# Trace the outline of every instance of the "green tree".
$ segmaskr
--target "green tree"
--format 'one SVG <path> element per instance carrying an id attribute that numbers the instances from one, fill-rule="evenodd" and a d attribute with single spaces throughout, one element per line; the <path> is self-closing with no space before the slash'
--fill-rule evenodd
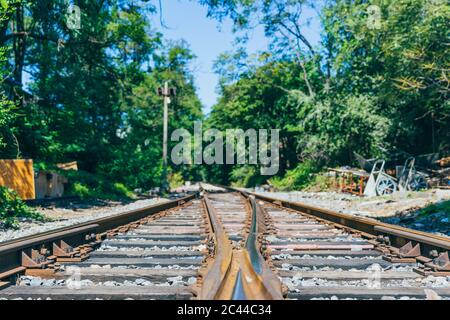
<path id="1" fill-rule="evenodd" d="M 13 83 L 15 82 L 12 78 L 13 74 L 5 65 L 7 65 L 9 55 L 12 49 L 11 45 L 1 42 L 0 45 L 0 84 L 7 84 L 7 86 L 0 85 L 0 156 L 6 158 L 14 158 L 18 156 L 19 152 L 17 139 L 11 127 L 11 125 L 17 116 L 17 111 L 12 100 L 12 96 L 13 92 L 8 84 Z M 0 35 L 3 35 L 6 31 L 7 23 L 11 18 L 16 7 L 21 5 L 23 1 L 16 0 L 0 1 Z"/>
<path id="2" fill-rule="evenodd" d="M 293 170 L 301 162 L 312 163 L 317 167 L 350 164 L 353 159 L 353 150 L 369 157 L 385 157 L 394 152 L 402 151 L 417 155 L 437 151 L 448 152 L 450 139 L 448 51 L 446 40 L 448 36 L 449 6 L 445 1 L 382 0 L 373 2 L 338 0 L 316 2 L 316 9 L 320 11 L 323 27 L 320 46 L 313 46 L 304 35 L 302 13 L 311 3 L 303 0 L 281 1 L 205 1 L 211 15 L 219 19 L 231 16 L 237 31 L 251 29 L 256 25 L 263 25 L 267 36 L 271 41 L 270 60 L 261 65 L 248 66 L 245 62 L 248 57 L 245 52 L 223 55 L 216 68 L 222 76 L 221 99 L 214 108 L 210 118 L 212 124 L 223 127 L 262 128 L 272 127 L 282 129 L 282 174 L 289 170 L 289 179 L 294 181 L 298 171 L 303 185 L 306 165 Z M 231 169 L 227 171 L 225 180 L 252 171 L 239 168 L 235 175 Z"/>
<path id="3" fill-rule="evenodd" d="M 163 115 L 162 100 L 156 93 L 158 88 L 166 81 L 170 81 L 170 85 L 177 88 L 177 96 L 171 99 L 169 114 L 169 133 L 178 128 L 183 128 L 190 130 L 193 126 L 194 121 L 202 119 L 201 104 L 196 94 L 192 76 L 188 66 L 194 57 L 190 50 L 185 43 L 171 43 L 164 54 L 160 56 L 151 74 L 145 76 L 143 81 L 139 85 L 135 86 L 130 94 L 125 100 L 122 110 L 123 125 L 120 130 L 121 143 L 117 147 L 112 161 L 105 164 L 102 168 L 117 180 L 124 176 L 128 185 L 138 188 L 156 186 L 161 183 L 162 175 L 162 154 L 163 126 L 162 119 Z M 186 180 L 199 180 L 198 172 L 191 167 L 173 167 L 173 171 L 182 171 Z"/>
<path id="4" fill-rule="evenodd" d="M 380 108 L 374 112 L 394 120 L 390 132 L 390 140 L 396 148 L 413 153 L 422 153 L 448 149 L 450 118 L 448 103 L 449 93 L 449 55 L 447 45 L 450 7 L 447 1 L 404 0 L 398 1 L 373 1 L 379 10 L 378 15 L 370 10 L 369 3 L 357 1 L 330 1 L 324 11 L 324 37 L 327 42 L 332 44 L 333 60 L 333 68 L 336 75 L 333 85 L 338 92 L 367 94 L 378 98 Z"/>
<path id="5" fill-rule="evenodd" d="M 2 63 L 2 70 L 12 70 L 13 82 L 1 85 L 2 90 L 11 90 L 15 108 L 14 112 L 2 106 L 0 124 L 15 134 L 20 145 L 21 156 L 51 164 L 68 161 L 78 161 L 80 169 L 90 174 L 80 174 L 80 184 L 84 183 L 95 189 L 100 185 L 93 182 L 90 173 L 97 176 L 101 186 L 108 183 L 101 183 L 102 179 L 126 183 L 129 188 L 148 188 L 160 184 L 162 131 L 161 100 L 156 93 L 156 88 L 169 78 L 178 89 L 178 94 L 172 105 L 171 125 L 175 127 L 184 126 L 189 127 L 195 119 L 201 118 L 201 105 L 196 95 L 190 64 L 194 57 L 186 43 L 169 43 L 163 40 L 162 35 L 151 26 L 150 18 L 157 10 L 152 2 L 81 0 L 76 2 L 81 12 L 79 26 L 71 24 L 69 8 L 67 1 L 44 0 L 30 3 L 16 2 L 2 23 L 1 43 L 6 47 L 14 49 L 7 52 Z M 188 176 L 197 174 L 193 168 L 176 168 Z"/>

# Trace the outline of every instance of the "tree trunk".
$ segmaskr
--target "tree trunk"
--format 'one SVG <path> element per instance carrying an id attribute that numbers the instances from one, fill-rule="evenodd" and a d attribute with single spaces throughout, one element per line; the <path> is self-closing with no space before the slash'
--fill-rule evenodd
<path id="1" fill-rule="evenodd" d="M 24 15 L 24 10 L 23 5 L 18 5 L 16 9 L 15 17 L 16 16 L 15 30 L 19 35 L 14 38 L 13 48 L 14 50 L 14 75 L 15 85 L 19 87 L 17 91 L 15 89 L 14 100 L 17 106 L 22 107 L 23 105 L 23 95 L 22 91 L 23 81 L 23 71 L 25 60 L 26 41 L 26 37 L 24 34 L 25 30 Z"/>

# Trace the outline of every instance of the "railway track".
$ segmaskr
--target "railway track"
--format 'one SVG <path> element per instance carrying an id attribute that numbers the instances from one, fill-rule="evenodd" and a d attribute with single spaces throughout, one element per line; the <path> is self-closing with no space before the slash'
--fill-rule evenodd
<path id="1" fill-rule="evenodd" d="M 291 299 L 402 299 L 416 298 L 423 299 L 436 293 L 441 296 L 450 297 L 450 288 L 442 286 L 432 281 L 427 282 L 424 277 L 414 272 L 414 268 L 418 267 L 417 263 L 411 259 L 402 263 L 393 263 L 388 261 L 376 244 L 353 231 L 339 228 L 329 223 L 325 223 L 312 216 L 266 203 L 260 203 L 266 218 L 270 222 L 271 234 L 265 237 L 266 256 L 272 263 L 287 288 L 287 297 Z"/>
<path id="2" fill-rule="evenodd" d="M 5 287 L 12 282 L 16 284 L 0 291 L 0 297 L 6 299 L 171 299 L 190 299 L 193 295 L 190 285 L 196 282 L 197 272 L 207 251 L 206 242 L 209 230 L 205 228 L 205 212 L 200 201 L 191 196 L 183 199 L 134 211 L 116 216 L 97 220 L 89 223 L 12 241 L 0 246 L 0 272 L 1 284 Z"/>
<path id="3" fill-rule="evenodd" d="M 84 224 L 14 241 L 0 245 L 0 299 L 196 299 L 213 300 L 353 299 L 450 299 L 450 268 L 448 257 L 450 241 L 446 238 L 311 207 L 250 194 L 238 190 L 223 189 L 214 193 L 205 192 L 179 200 Z"/>

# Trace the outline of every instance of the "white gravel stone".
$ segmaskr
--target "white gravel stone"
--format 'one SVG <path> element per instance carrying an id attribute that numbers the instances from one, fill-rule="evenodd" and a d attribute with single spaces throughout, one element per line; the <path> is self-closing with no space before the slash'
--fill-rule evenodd
<path id="1" fill-rule="evenodd" d="M 132 203 L 121 206 L 105 208 L 105 211 L 101 210 L 98 212 L 88 215 L 82 217 L 59 221 L 50 222 L 42 224 L 32 223 L 21 223 L 21 230 L 4 230 L 0 231 L 0 243 L 12 240 L 53 230 L 78 224 L 101 218 L 112 216 L 133 210 L 139 209 L 168 201 L 167 199 L 155 199 L 138 200 Z"/>
<path id="2" fill-rule="evenodd" d="M 141 286 L 148 286 L 152 285 L 152 282 L 149 281 L 144 279 L 136 279 L 135 282 L 136 285 Z"/>
<path id="3" fill-rule="evenodd" d="M 29 282 L 29 286 L 40 286 L 45 282 L 42 279 L 36 278 L 34 279 L 33 279 Z"/>

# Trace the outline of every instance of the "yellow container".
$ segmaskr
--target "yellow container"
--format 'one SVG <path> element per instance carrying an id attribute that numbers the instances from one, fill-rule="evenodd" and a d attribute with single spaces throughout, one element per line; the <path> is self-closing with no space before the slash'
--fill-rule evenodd
<path id="1" fill-rule="evenodd" d="M 35 184 L 34 179 L 33 160 L 0 160 L 0 186 L 4 186 L 16 191 L 20 197 L 24 200 L 31 200 L 35 199 Z"/>

